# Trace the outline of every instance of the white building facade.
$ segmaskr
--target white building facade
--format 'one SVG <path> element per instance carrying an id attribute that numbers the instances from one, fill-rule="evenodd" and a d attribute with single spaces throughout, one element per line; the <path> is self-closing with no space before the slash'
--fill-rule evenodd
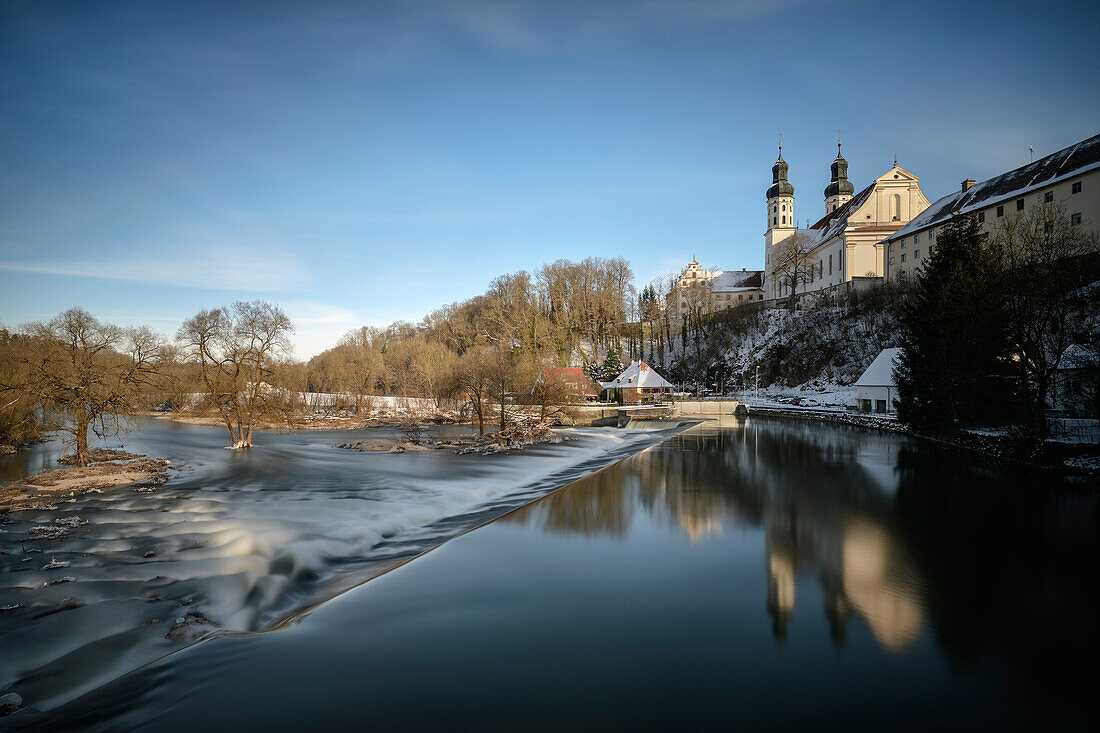
<path id="1" fill-rule="evenodd" d="M 977 184 L 972 180 L 963 181 L 960 190 L 942 197 L 885 240 L 886 280 L 893 282 L 911 278 L 935 248 L 935 239 L 944 225 L 957 216 L 975 214 L 986 232 L 990 232 L 1001 217 L 1020 215 L 1030 207 L 1045 203 L 1059 203 L 1064 205 L 1071 224 L 1088 228 L 1092 233 L 1100 233 L 1100 135 L 1096 135 L 1038 160 Z"/>
<path id="2" fill-rule="evenodd" d="M 767 231 L 765 235 L 765 295 L 770 299 L 790 296 L 790 283 L 775 275 L 783 248 L 779 245 L 790 237 L 799 236 L 803 249 L 809 249 L 809 280 L 796 285 L 799 293 L 834 288 L 862 278 L 881 279 L 887 269 L 882 241 L 897 231 L 928 206 L 928 201 L 920 189 L 918 177 L 894 163 L 893 167 L 857 194 L 847 178 L 848 163 L 841 154 L 838 142 L 838 154 L 831 166 L 831 180 L 824 192 L 825 216 L 809 227 L 802 229 L 796 227 L 794 217 L 794 188 L 787 180 L 788 168 L 781 151 L 773 170 L 773 182 L 767 193 Z"/>

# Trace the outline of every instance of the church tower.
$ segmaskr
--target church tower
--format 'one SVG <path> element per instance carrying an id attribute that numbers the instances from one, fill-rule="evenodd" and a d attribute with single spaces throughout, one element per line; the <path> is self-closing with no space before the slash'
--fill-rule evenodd
<path id="1" fill-rule="evenodd" d="M 848 181 L 847 174 L 848 163 L 840 153 L 841 143 L 839 139 L 837 144 L 838 150 L 837 156 L 831 166 L 831 181 L 824 191 L 826 215 L 843 206 L 851 198 L 854 192 L 854 186 Z"/>
<path id="2" fill-rule="evenodd" d="M 772 276 L 774 268 L 774 246 L 795 233 L 794 212 L 794 186 L 787 181 L 788 165 L 782 157 L 782 146 L 780 142 L 778 158 L 772 169 L 773 175 L 773 183 L 766 191 L 767 209 L 767 230 L 765 236 L 765 268 L 764 285 L 766 293 L 772 298 L 778 297 L 777 285 Z"/>
<path id="3" fill-rule="evenodd" d="M 794 229 L 794 213 L 793 209 L 794 189 L 787 179 L 788 173 L 788 165 L 782 157 L 782 146 L 780 142 L 778 158 L 772 169 L 773 175 L 773 182 L 766 192 L 767 204 L 767 228 L 770 236 L 772 229 Z M 779 236 L 776 241 L 785 237 Z"/>

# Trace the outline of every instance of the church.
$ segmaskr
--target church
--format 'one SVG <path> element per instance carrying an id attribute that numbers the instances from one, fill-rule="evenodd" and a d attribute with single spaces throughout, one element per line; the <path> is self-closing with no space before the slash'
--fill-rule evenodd
<path id="1" fill-rule="evenodd" d="M 880 282 L 885 273 L 883 240 L 896 232 L 930 205 L 919 186 L 917 176 L 898 166 L 896 159 L 892 168 L 872 181 L 867 187 L 856 193 L 847 173 L 848 163 L 841 153 L 838 139 L 836 157 L 831 165 L 831 180 L 824 190 L 824 216 L 807 228 L 796 228 L 794 187 L 788 180 L 788 164 L 783 160 L 781 144 L 778 158 L 772 169 L 773 181 L 766 193 L 767 207 L 767 230 L 765 236 L 765 294 L 769 300 L 791 295 L 792 280 L 798 293 L 834 288 L 844 291 L 863 283 Z M 797 278 L 783 277 L 783 261 L 794 248 L 801 253 L 801 263 Z"/>

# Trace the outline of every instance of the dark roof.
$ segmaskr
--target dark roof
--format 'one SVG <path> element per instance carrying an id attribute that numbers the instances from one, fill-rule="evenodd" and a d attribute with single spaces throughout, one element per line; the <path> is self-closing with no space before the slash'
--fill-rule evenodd
<path id="1" fill-rule="evenodd" d="M 1015 198 L 1064 178 L 1100 166 L 1100 133 L 1024 166 L 1012 170 L 974 185 L 970 189 L 957 191 L 940 198 L 888 239 L 900 238 L 910 233 L 943 223 L 960 213 L 967 213 L 1007 199 Z"/>

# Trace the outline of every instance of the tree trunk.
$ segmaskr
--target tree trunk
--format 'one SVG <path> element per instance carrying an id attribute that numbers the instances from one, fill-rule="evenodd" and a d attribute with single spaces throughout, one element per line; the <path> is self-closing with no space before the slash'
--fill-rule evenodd
<path id="1" fill-rule="evenodd" d="M 87 466 L 87 459 L 89 452 L 87 435 L 90 424 L 90 420 L 83 417 L 78 421 L 75 433 L 76 445 L 76 454 L 78 465 L 82 467 Z"/>

